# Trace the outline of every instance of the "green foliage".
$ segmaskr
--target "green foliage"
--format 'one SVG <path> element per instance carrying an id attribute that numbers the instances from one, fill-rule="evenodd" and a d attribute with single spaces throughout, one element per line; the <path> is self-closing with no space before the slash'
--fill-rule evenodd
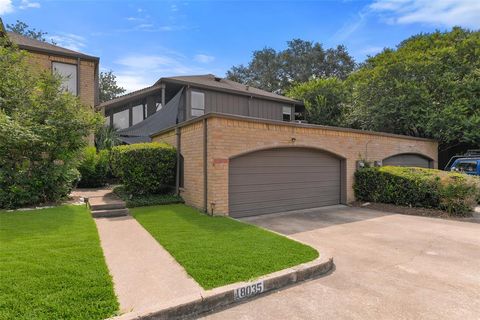
<path id="1" fill-rule="evenodd" d="M 113 147 L 121 144 L 121 139 L 120 141 L 119 136 L 115 127 L 111 126 L 102 126 L 96 131 L 95 136 L 95 144 L 98 150 L 102 150 L 105 149 L 109 150 Z"/>
<path id="2" fill-rule="evenodd" d="M 115 315 L 119 307 L 114 291 L 112 280 L 105 262 L 96 227 L 89 211 L 85 206 L 61 206 L 52 208 L 28 211 L 5 212 L 0 210 L 0 319 L 32 320 L 71 319 L 104 319 Z"/>
<path id="3" fill-rule="evenodd" d="M 322 78 L 299 84 L 290 89 L 287 95 L 293 98 L 304 101 L 306 111 L 305 118 L 308 122 L 326 125 L 339 126 L 343 124 L 346 111 L 346 106 L 349 95 L 349 91 L 343 81 L 337 78 L 330 78 L 320 79 Z"/>
<path id="4" fill-rule="evenodd" d="M 61 90 L 61 80 L 49 72 L 33 73 L 25 61 L 26 53 L 20 51 L 14 46 L 6 45 L 5 39 L 0 38 L 0 168 L 0 207 L 11 208 L 44 202 L 55 202 L 68 195 L 79 175 L 76 169 L 79 153 L 86 144 L 86 137 L 91 133 L 101 120 L 91 109 L 81 105 L 79 99 Z"/>
<path id="5" fill-rule="evenodd" d="M 203 288 L 210 289 L 232 283 L 251 280 L 257 277 L 313 260 L 320 254 L 313 248 L 267 230 L 226 217 L 212 217 L 204 214 L 193 208 L 183 205 L 170 205 L 136 208 L 129 210 L 135 218 L 185 269 Z"/>
<path id="6" fill-rule="evenodd" d="M 140 144 L 125 145 L 113 147 L 111 151 L 111 165 L 114 173 L 120 180 L 127 192 L 135 195 L 140 194 L 155 194 L 164 193 L 168 188 L 174 184 L 175 179 L 176 157 L 176 150 L 171 146 L 164 143 L 138 143 Z"/>
<path id="7" fill-rule="evenodd" d="M 99 98 L 99 102 L 104 102 L 113 99 L 119 95 L 124 93 L 126 91 L 124 88 L 117 85 L 116 77 L 111 70 L 107 72 L 100 72 L 99 83 L 99 91 L 100 89 Z"/>
<path id="8" fill-rule="evenodd" d="M 123 186 L 118 186 L 113 190 L 115 194 L 125 201 L 128 208 L 148 206 L 184 203 L 184 201 L 179 195 L 169 193 L 165 194 L 131 194 L 127 192 Z"/>
<path id="9" fill-rule="evenodd" d="M 247 66 L 241 65 L 232 67 L 227 73 L 227 78 L 231 80 L 250 85 L 268 91 L 282 93 L 286 91 L 294 84 L 308 81 L 315 78 L 336 77 L 343 79 L 347 77 L 349 73 L 353 71 L 355 67 L 354 59 L 350 56 L 344 46 L 339 46 L 325 50 L 320 43 L 316 43 L 299 39 L 294 39 L 287 42 L 287 49 L 278 52 L 271 48 L 265 48 L 261 50 L 254 51 L 252 59 Z"/>
<path id="10" fill-rule="evenodd" d="M 418 207 L 433 208 L 437 208 L 448 212 L 449 214 L 459 216 L 470 214 L 473 210 L 477 202 L 477 198 L 480 191 L 480 181 L 476 178 L 461 174 L 430 169 L 403 167 L 387 167 L 366 168 L 358 170 L 355 174 L 355 179 L 354 188 L 356 199 L 363 201 L 368 201 Z"/>
<path id="11" fill-rule="evenodd" d="M 6 25 L 6 29 L 13 32 L 33 39 L 45 42 L 46 42 L 45 36 L 49 33 L 39 30 L 34 29 L 36 28 L 30 28 L 29 25 L 22 21 L 18 20 L 17 19 L 15 24 L 8 24 Z M 51 43 L 55 44 L 53 41 Z"/>
<path id="12" fill-rule="evenodd" d="M 100 187 L 106 184 L 110 169 L 109 162 L 109 150 L 101 150 L 97 153 L 96 147 L 86 147 L 83 151 L 82 160 L 78 168 L 81 177 L 78 186 L 81 187 Z"/>

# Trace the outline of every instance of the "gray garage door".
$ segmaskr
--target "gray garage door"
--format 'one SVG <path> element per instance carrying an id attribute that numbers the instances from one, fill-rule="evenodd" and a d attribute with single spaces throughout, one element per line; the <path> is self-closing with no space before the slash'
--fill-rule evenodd
<path id="1" fill-rule="evenodd" d="M 255 152 L 232 159 L 229 166 L 229 212 L 231 217 L 241 217 L 323 206 L 339 204 L 341 188 L 340 184 L 341 170 L 341 161 L 332 155 L 316 150 L 301 148 L 279 148 Z"/>
<path id="2" fill-rule="evenodd" d="M 400 155 L 396 155 L 385 159 L 381 162 L 385 166 L 397 166 L 412 167 L 416 167 L 431 168 L 431 162 L 429 159 L 417 154 L 402 154 Z"/>

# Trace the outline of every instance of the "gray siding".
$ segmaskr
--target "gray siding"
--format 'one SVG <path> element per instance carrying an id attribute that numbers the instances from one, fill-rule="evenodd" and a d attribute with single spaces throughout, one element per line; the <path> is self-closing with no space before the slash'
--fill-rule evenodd
<path id="1" fill-rule="evenodd" d="M 279 148 L 255 152 L 232 159 L 229 166 L 229 214 L 233 217 L 240 217 L 324 206 L 337 204 L 341 203 L 341 160 L 329 154 L 317 150 L 304 148 Z"/>
<path id="2" fill-rule="evenodd" d="M 400 154 L 387 158 L 382 161 L 382 165 L 387 166 L 396 166 L 409 167 L 413 167 L 432 168 L 432 161 L 427 158 L 420 155 L 414 154 Z"/>

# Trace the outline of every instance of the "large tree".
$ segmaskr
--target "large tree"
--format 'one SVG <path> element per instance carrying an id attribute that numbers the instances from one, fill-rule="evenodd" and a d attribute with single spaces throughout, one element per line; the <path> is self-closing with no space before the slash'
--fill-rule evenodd
<path id="1" fill-rule="evenodd" d="M 436 139 L 441 142 L 439 150 L 443 151 L 461 144 L 480 145 L 480 32 L 475 32 L 456 27 L 450 31 L 416 35 L 400 43 L 396 50 L 387 49 L 377 55 L 366 60 L 359 70 L 352 74 L 347 81 L 353 88 L 353 104 L 346 124 L 360 128 Z"/>
<path id="2" fill-rule="evenodd" d="M 318 78 L 332 77 L 333 76 L 343 79 L 347 77 L 349 73 L 353 71 L 355 67 L 354 59 L 350 56 L 344 46 L 339 46 L 325 50 L 321 44 L 299 39 L 294 39 L 287 42 L 287 48 L 278 52 L 271 48 L 265 48 L 262 50 L 254 51 L 252 59 L 247 66 L 241 65 L 232 67 L 227 73 L 227 78 L 239 82 L 270 91 L 280 93 L 284 93 L 295 84 Z"/>
<path id="3" fill-rule="evenodd" d="M 118 86 L 116 79 L 116 77 L 113 73 L 113 71 L 106 72 L 100 72 L 100 83 L 99 87 L 100 91 L 99 98 L 100 102 L 104 102 L 112 99 L 125 92 L 126 90 L 122 87 Z"/>

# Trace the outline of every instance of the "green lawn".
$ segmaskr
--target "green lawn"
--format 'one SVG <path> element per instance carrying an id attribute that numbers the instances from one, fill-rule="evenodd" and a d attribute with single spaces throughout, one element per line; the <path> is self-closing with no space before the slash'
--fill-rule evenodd
<path id="1" fill-rule="evenodd" d="M 244 281 L 305 262 L 310 261 L 318 257 L 318 252 L 312 248 L 266 230 L 225 217 L 212 217 L 202 214 L 197 210 L 181 204 L 145 207 L 130 209 L 132 214 L 150 233 L 186 270 L 203 288 L 208 289 L 240 281 Z"/>
<path id="2" fill-rule="evenodd" d="M 95 224 L 85 206 L 62 206 L 54 208 L 19 212 L 0 211 L 0 319 L 101 319 L 114 315 L 119 306 L 113 290 L 112 280 L 105 263 Z"/>

